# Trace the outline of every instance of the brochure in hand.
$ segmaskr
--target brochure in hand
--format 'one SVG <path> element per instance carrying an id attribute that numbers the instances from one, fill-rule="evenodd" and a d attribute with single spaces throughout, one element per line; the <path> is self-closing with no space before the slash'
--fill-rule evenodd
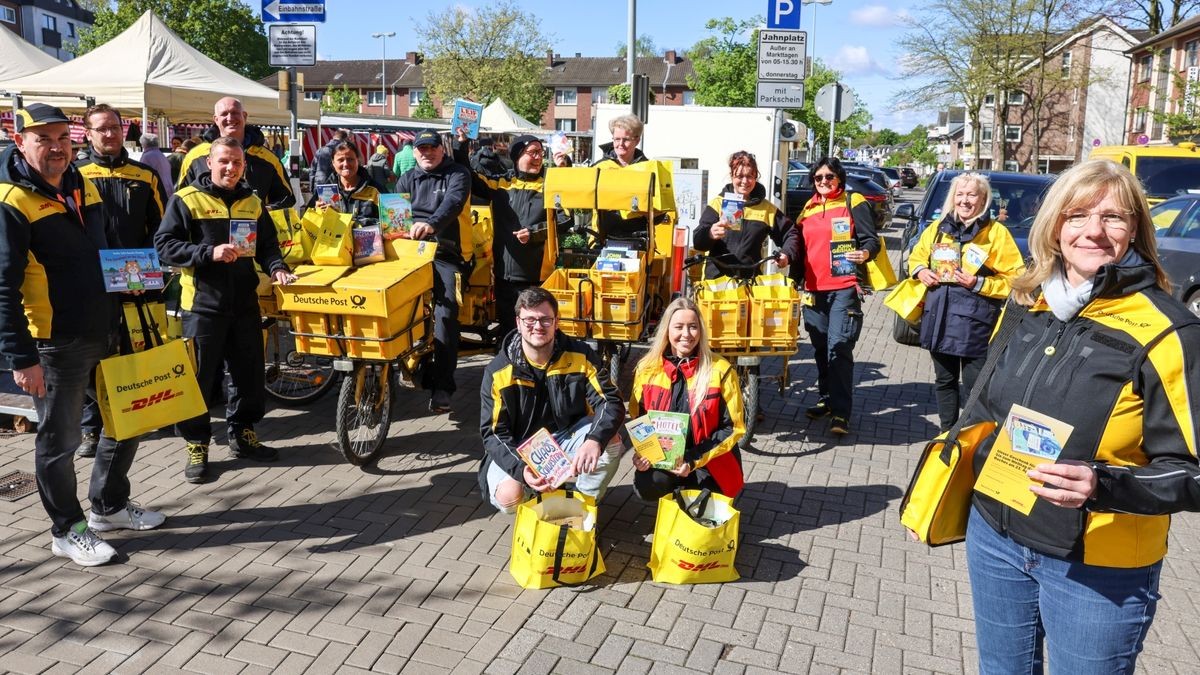
<path id="1" fill-rule="evenodd" d="M 734 231 L 741 231 L 744 219 L 744 208 L 745 202 L 741 195 L 733 192 L 729 192 L 723 194 L 722 203 L 722 214 L 728 225 L 728 229 Z"/>
<path id="2" fill-rule="evenodd" d="M 1005 504 L 1026 515 L 1030 513 L 1038 497 L 1028 489 L 1033 482 L 1026 473 L 1041 464 L 1056 462 L 1073 431 L 1073 426 L 1045 414 L 1014 404 L 1008 414 L 997 438 L 980 472 L 974 490 Z"/>
<path id="3" fill-rule="evenodd" d="M 353 229 L 353 262 L 355 266 L 384 261 L 386 257 L 383 246 L 383 240 L 380 227 L 376 225 L 357 227 Z"/>
<path id="4" fill-rule="evenodd" d="M 107 292 L 121 292 L 139 290 L 154 290 L 164 288 L 164 275 L 155 249 L 100 249 L 100 262 Z"/>
<path id="5" fill-rule="evenodd" d="M 451 127 L 456 135 L 461 131 L 465 132 L 467 138 L 474 139 L 479 138 L 479 128 L 484 105 L 461 99 L 456 99 L 454 106 Z"/>
<path id="6" fill-rule="evenodd" d="M 675 469 L 683 459 L 689 428 L 690 420 L 688 414 L 660 411 L 649 411 L 646 415 L 655 428 L 655 432 L 664 455 L 664 460 L 654 463 L 655 468 L 670 470 Z"/>
<path id="7" fill-rule="evenodd" d="M 412 210 L 411 195 L 407 193 L 398 193 L 394 194 L 383 194 L 379 196 L 380 222 L 383 239 L 388 240 L 399 238 L 406 238 L 414 223 Z"/>
<path id="8" fill-rule="evenodd" d="M 230 230 L 229 243 L 235 247 L 239 257 L 252 257 L 256 255 L 257 221 L 248 219 L 232 219 L 229 226 Z"/>
<path id="9" fill-rule="evenodd" d="M 571 460 L 559 445 L 550 432 L 543 427 L 518 447 L 517 452 L 536 476 L 547 479 L 555 489 L 572 476 L 572 467 Z"/>
<path id="10" fill-rule="evenodd" d="M 665 455 L 658 438 L 654 424 L 650 420 L 649 415 L 644 415 L 626 423 L 627 430 L 636 453 L 652 464 L 664 461 Z"/>

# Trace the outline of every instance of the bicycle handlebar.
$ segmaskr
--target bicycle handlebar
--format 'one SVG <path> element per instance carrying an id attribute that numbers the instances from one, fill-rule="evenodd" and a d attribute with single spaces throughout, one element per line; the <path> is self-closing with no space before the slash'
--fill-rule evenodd
<path id="1" fill-rule="evenodd" d="M 747 264 L 734 262 L 726 262 L 721 259 L 734 259 L 732 255 L 727 253 L 717 256 L 698 255 L 689 257 L 684 260 L 684 267 L 688 268 L 706 262 L 712 262 L 718 270 L 726 274 L 733 272 L 749 272 L 758 271 L 763 264 L 772 261 L 778 261 L 779 253 L 771 255 L 756 262 Z"/>

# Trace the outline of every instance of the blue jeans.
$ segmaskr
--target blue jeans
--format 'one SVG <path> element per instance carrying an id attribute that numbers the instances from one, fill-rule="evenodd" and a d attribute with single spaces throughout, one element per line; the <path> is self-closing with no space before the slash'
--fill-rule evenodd
<path id="1" fill-rule="evenodd" d="M 972 507 L 966 538 L 968 568 L 974 607 L 980 670 L 981 674 L 1042 673 L 1045 659 L 1055 672 L 1104 675 L 1134 672 L 1135 662 L 1152 621 L 1159 596 L 1158 589 L 1161 562 L 1141 568 L 1110 568 L 1084 564 L 1038 553 L 997 532 Z"/>
<path id="2" fill-rule="evenodd" d="M 852 411 L 854 358 L 853 351 L 862 329 L 863 319 L 857 288 L 851 288 L 832 291 L 813 291 L 814 305 L 803 307 L 804 323 L 814 349 L 814 357 L 818 372 L 818 386 L 820 398 L 827 400 L 832 415 L 848 419 Z"/>

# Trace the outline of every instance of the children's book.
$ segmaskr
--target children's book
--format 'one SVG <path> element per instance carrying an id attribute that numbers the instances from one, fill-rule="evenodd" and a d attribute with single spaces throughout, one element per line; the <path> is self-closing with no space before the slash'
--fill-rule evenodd
<path id="1" fill-rule="evenodd" d="M 107 292 L 120 292 L 140 290 L 155 290 L 164 288 L 164 275 L 155 249 L 100 249 L 100 263 Z"/>
<path id="2" fill-rule="evenodd" d="M 331 183 L 327 184 L 317 184 L 314 189 L 318 200 L 328 206 L 336 209 L 340 211 L 342 206 L 341 201 L 341 193 L 336 184 Z"/>
<path id="3" fill-rule="evenodd" d="M 479 129 L 484 105 L 461 99 L 456 99 L 454 106 L 451 126 L 456 136 L 459 131 L 464 131 L 468 139 L 475 139 L 479 137 Z"/>
<path id="4" fill-rule="evenodd" d="M 570 459 L 550 433 L 543 427 L 518 447 L 517 452 L 536 476 L 547 479 L 555 489 L 572 476 L 572 465 Z"/>
<path id="5" fill-rule="evenodd" d="M 931 254 L 931 270 L 937 275 L 939 283 L 954 282 L 954 272 L 959 269 L 961 254 L 959 244 L 951 242 L 935 242 L 932 247 Z"/>
<path id="6" fill-rule="evenodd" d="M 411 197 L 410 193 L 398 193 L 394 194 L 381 194 L 379 198 L 380 220 L 382 235 L 385 240 L 400 238 L 407 238 L 414 223 L 412 208 Z"/>
<path id="7" fill-rule="evenodd" d="M 856 274 L 857 269 L 855 263 L 847 258 L 848 254 L 856 250 L 856 243 L 853 241 L 831 241 L 830 246 L 830 266 L 832 276 L 852 276 Z"/>
<path id="8" fill-rule="evenodd" d="M 232 219 L 229 226 L 230 228 L 229 243 L 235 247 L 239 257 L 252 257 L 256 255 L 257 221 L 248 219 Z"/>
<path id="9" fill-rule="evenodd" d="M 656 434 L 664 455 L 664 460 L 654 463 L 655 468 L 670 470 L 676 468 L 683 457 L 685 451 L 690 419 L 687 414 L 661 411 L 649 411 L 647 415 L 650 421 L 654 425 Z"/>
<path id="10" fill-rule="evenodd" d="M 379 226 L 373 225 L 353 228 L 353 260 L 355 266 L 384 261 L 386 257 L 383 246 L 383 238 Z"/>
<path id="11" fill-rule="evenodd" d="M 722 214 L 728 225 L 728 229 L 735 231 L 741 231 L 744 218 L 744 208 L 745 202 L 741 195 L 731 192 L 723 194 L 722 203 Z"/>

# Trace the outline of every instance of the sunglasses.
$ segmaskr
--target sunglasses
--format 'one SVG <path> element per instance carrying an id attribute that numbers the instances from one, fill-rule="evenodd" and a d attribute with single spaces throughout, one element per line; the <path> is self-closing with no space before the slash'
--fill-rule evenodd
<path id="1" fill-rule="evenodd" d="M 833 182 L 837 178 L 836 174 L 814 174 L 813 177 L 813 182 Z"/>

